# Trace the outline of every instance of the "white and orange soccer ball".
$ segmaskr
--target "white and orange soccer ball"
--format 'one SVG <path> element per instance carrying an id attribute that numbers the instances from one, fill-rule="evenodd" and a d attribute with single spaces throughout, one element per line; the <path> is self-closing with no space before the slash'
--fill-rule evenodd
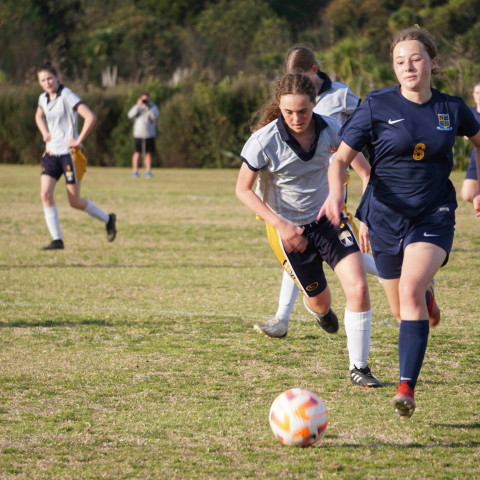
<path id="1" fill-rule="evenodd" d="M 324 433 L 326 429 L 328 421 L 328 412 L 322 400 L 314 393 L 306 389 L 298 388 L 294 388 L 285 391 L 276 397 L 270 409 L 269 418 L 269 422 L 273 432 L 279 441 L 288 446 L 299 446 L 304 447 L 312 445 L 317 442 Z"/>

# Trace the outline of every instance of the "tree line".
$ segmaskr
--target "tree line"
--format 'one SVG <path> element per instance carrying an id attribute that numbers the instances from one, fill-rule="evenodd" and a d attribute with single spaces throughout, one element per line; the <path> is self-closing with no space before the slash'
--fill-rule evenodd
<path id="1" fill-rule="evenodd" d="M 35 79 L 35 67 L 48 60 L 58 67 L 66 84 L 76 90 L 99 118 L 94 141 L 87 140 L 91 164 L 127 166 L 131 152 L 131 125 L 125 115 L 139 92 L 149 88 L 153 100 L 160 105 L 158 148 L 160 164 L 167 166 L 233 166 L 238 164 L 238 153 L 247 136 L 251 113 L 268 97 L 272 80 L 281 73 L 285 51 L 294 44 L 307 45 L 315 51 L 322 67 L 331 77 L 348 83 L 356 94 L 363 98 L 371 90 L 396 83 L 389 59 L 389 43 L 395 31 L 418 23 L 434 35 L 440 50 L 443 75 L 435 79 L 435 86 L 448 93 L 462 96 L 471 104 L 471 89 L 480 79 L 480 0 L 332 0 L 177 0 L 173 2 L 165 0 L 4 0 L 0 4 L 0 146 L 2 162 L 32 163 L 37 161 L 41 142 L 33 121 L 33 113 L 40 91 Z M 458 166 L 462 167 L 464 145 L 460 140 Z"/>

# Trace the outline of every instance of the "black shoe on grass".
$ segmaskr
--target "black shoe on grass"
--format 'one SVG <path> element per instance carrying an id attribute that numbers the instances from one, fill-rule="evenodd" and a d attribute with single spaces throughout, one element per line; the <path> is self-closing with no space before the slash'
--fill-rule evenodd
<path id="1" fill-rule="evenodd" d="M 116 228 L 116 216 L 114 213 L 110 213 L 112 214 L 109 214 L 109 219 L 106 225 L 107 238 L 109 242 L 113 242 L 116 236 L 117 231 Z"/>
<path id="2" fill-rule="evenodd" d="M 64 244 L 62 239 L 56 239 L 58 240 L 53 240 L 50 244 L 43 247 L 42 246 L 42 250 L 59 250 L 64 249 Z"/>
<path id="3" fill-rule="evenodd" d="M 376 388 L 383 387 L 383 384 L 371 374 L 370 368 L 368 366 L 364 368 L 359 368 L 355 367 L 350 371 L 350 377 L 352 384 L 357 385 L 368 388 Z"/>
<path id="4" fill-rule="evenodd" d="M 332 334 L 337 332 L 339 328 L 339 324 L 338 319 L 336 315 L 331 308 L 327 313 L 323 315 L 319 314 L 315 314 L 318 325 L 322 328 L 328 333 Z"/>

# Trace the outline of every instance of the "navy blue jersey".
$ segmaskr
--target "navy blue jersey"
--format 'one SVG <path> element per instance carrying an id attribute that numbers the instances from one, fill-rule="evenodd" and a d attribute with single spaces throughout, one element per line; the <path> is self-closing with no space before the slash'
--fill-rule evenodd
<path id="1" fill-rule="evenodd" d="M 396 237 L 404 235 L 416 221 L 442 207 L 453 210 L 457 207 L 455 190 L 449 178 L 453 164 L 452 150 L 456 136 L 474 136 L 480 128 L 471 110 L 460 97 L 449 96 L 433 88 L 430 100 L 423 104 L 414 103 L 402 96 L 399 85 L 370 93 L 363 104 L 353 112 L 342 130 L 342 140 L 353 149 L 359 151 L 366 145 L 368 149 L 371 174 L 369 183 L 355 215 L 376 232 Z"/>

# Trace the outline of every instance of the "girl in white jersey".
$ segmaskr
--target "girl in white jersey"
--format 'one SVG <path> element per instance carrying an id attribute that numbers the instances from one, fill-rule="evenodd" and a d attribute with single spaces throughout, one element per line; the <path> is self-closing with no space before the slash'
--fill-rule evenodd
<path id="1" fill-rule="evenodd" d="M 319 67 L 314 54 L 310 49 L 304 46 L 294 46 L 287 52 L 285 60 L 285 73 L 303 73 L 311 79 L 317 92 L 315 103 L 314 112 L 323 115 L 329 116 L 336 119 L 340 125 L 344 124 L 350 114 L 358 107 L 360 100 L 350 89 L 348 85 L 330 79 Z M 288 331 L 289 321 L 299 290 L 289 275 L 284 270 L 277 311 L 275 317 L 264 323 L 258 323 L 253 326 L 256 330 L 268 336 L 280 338 L 285 337 Z M 372 256 L 365 253 L 364 257 L 367 273 L 379 276 Z M 362 236 L 360 236 L 353 222 L 353 216 L 347 213 L 352 226 L 364 252 L 368 252 L 368 243 L 363 245 L 364 239 L 362 227 Z M 363 169 L 371 169 L 362 154 L 358 154 L 357 169 L 361 165 Z"/>
<path id="2" fill-rule="evenodd" d="M 344 321 L 346 325 L 350 363 L 350 370 L 358 368 L 359 375 L 351 378 L 353 383 L 367 387 L 378 387 L 383 385 L 373 377 L 367 363 L 370 346 L 371 313 L 364 261 L 354 234 L 345 214 L 340 226 L 334 227 L 324 218 L 316 221 L 316 213 L 328 195 L 328 185 L 327 174 L 331 153 L 338 145 L 340 126 L 336 120 L 313 113 L 316 95 L 315 87 L 307 76 L 300 74 L 287 74 L 280 79 L 275 88 L 273 97 L 260 111 L 261 117 L 256 130 L 242 149 L 241 158 L 243 162 L 237 179 L 236 196 L 260 218 L 266 222 L 269 241 L 278 259 L 303 292 L 306 309 L 314 315 L 319 325 L 330 334 L 338 331 L 338 320 L 331 308 L 331 295 L 323 270 L 324 261 L 333 269 L 339 279 L 347 298 Z M 363 178 L 368 180 L 368 171 L 360 172 Z M 256 192 L 251 189 L 259 177 Z"/>
<path id="3" fill-rule="evenodd" d="M 74 92 L 60 84 L 56 70 L 49 62 L 36 69 L 39 83 L 45 93 L 40 95 L 35 117 L 36 123 L 46 144 L 46 150 L 42 158 L 41 187 L 41 197 L 47 225 L 53 240 L 42 250 L 55 250 L 64 248 L 57 210 L 54 200 L 54 189 L 61 175 L 65 175 L 68 199 L 71 207 L 82 210 L 103 222 L 106 227 L 108 241 L 112 242 L 116 235 L 116 217 L 113 213 L 107 214 L 92 202 L 80 197 L 80 182 L 86 170 L 87 161 L 81 150 L 82 143 L 93 128 L 96 118 L 93 113 Z M 77 129 L 78 114 L 85 120 L 80 135 Z"/>

